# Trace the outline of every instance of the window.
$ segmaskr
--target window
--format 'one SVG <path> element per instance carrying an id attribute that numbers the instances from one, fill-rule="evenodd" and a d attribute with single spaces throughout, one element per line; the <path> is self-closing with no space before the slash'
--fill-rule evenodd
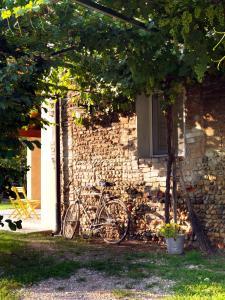
<path id="1" fill-rule="evenodd" d="M 166 119 L 160 107 L 160 95 L 158 94 L 153 94 L 152 97 L 151 102 L 153 102 L 149 105 L 151 105 L 150 109 L 152 110 L 152 154 L 155 155 L 163 155 L 167 154 L 167 134 Z"/>
<path id="2" fill-rule="evenodd" d="M 137 124 L 138 151 L 139 158 L 149 158 L 153 156 L 161 156 L 167 154 L 167 140 L 166 119 L 160 107 L 161 93 L 156 93 L 151 96 L 147 96 L 143 94 L 138 96 L 136 102 Z M 175 122 L 174 127 L 174 136 L 178 151 L 178 155 L 184 155 L 184 142 L 183 135 L 184 131 L 183 112 L 183 95 L 179 102 L 178 100 L 179 105 L 175 105 L 174 114 L 174 118 Z"/>

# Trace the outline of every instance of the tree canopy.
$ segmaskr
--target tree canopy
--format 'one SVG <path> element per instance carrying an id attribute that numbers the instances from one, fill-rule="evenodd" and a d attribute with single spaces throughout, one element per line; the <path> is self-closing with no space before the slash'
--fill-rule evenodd
<path id="1" fill-rule="evenodd" d="M 215 31 L 224 31 L 224 4 L 220 1 L 205 0 L 201 1 L 190 0 L 182 1 L 133 1 L 125 2 L 120 0 L 114 1 L 98 1 L 98 3 L 108 6 L 125 15 L 142 21 L 148 27 L 149 32 L 136 28 L 132 25 L 111 18 L 82 7 L 74 1 L 53 1 L 47 0 L 25 1 L 9 1 L 1 1 L 1 28 L 3 28 L 1 35 L 1 74 L 1 95 L 2 99 L 1 104 L 2 109 L 7 109 L 14 100 L 19 99 L 29 106 L 29 99 L 37 101 L 43 100 L 39 93 L 43 88 L 43 75 L 49 74 L 51 68 L 63 67 L 70 71 L 71 76 L 81 90 L 106 94 L 114 91 L 114 95 L 122 94 L 128 97 L 135 95 L 139 91 L 162 87 L 167 79 L 172 77 L 175 81 L 184 80 L 202 80 L 206 72 L 211 73 L 216 72 L 216 64 L 212 61 L 217 59 L 223 46 L 214 53 L 213 47 L 218 39 Z M 6 100 L 10 97 L 11 101 Z"/>
<path id="2" fill-rule="evenodd" d="M 168 101 L 172 101 L 179 88 L 180 83 L 185 84 L 195 81 L 202 81 L 206 74 L 213 75 L 223 72 L 217 70 L 216 60 L 224 56 L 224 44 L 222 40 L 215 52 L 213 48 L 221 37 L 217 32 L 223 32 L 225 24 L 224 14 L 225 6 L 223 1 L 211 0 L 172 0 L 142 1 L 100 0 L 95 2 L 111 8 L 124 15 L 145 23 L 148 30 L 143 30 L 131 24 L 123 22 L 82 6 L 75 1 L 41 0 L 0 0 L 0 126 L 1 130 L 0 143 L 0 150 L 1 156 L 8 156 L 18 148 L 19 141 L 17 135 L 17 129 L 34 123 L 43 126 L 45 120 L 32 118 L 30 114 L 31 109 L 39 109 L 43 101 L 64 97 L 69 90 L 78 90 L 84 104 L 93 105 L 98 109 L 105 106 L 111 109 L 126 108 L 127 104 L 133 101 L 136 94 L 144 91 L 148 93 L 155 89 L 164 90 Z"/>

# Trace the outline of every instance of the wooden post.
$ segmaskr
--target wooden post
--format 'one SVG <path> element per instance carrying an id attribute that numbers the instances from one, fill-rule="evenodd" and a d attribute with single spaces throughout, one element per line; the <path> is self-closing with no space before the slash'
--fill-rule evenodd
<path id="1" fill-rule="evenodd" d="M 176 158 L 174 157 L 172 172 L 173 182 L 173 193 L 172 191 L 173 197 L 173 215 L 174 223 L 177 223 L 177 173 Z"/>
<path id="2" fill-rule="evenodd" d="M 165 201 L 165 223 L 170 223 L 170 205 L 171 199 L 170 195 L 171 183 L 171 175 L 173 162 L 174 156 L 172 144 L 173 138 L 173 105 L 171 104 L 170 103 L 167 107 L 166 111 L 167 129 L 167 144 L 168 150 L 167 167 L 166 182 Z"/>

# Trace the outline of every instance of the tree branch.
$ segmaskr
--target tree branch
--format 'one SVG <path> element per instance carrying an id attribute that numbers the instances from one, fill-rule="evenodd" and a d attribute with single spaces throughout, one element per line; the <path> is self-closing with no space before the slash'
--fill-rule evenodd
<path id="1" fill-rule="evenodd" d="M 67 52 L 72 51 L 76 49 L 76 46 L 70 46 L 72 47 L 65 48 L 58 51 L 56 51 L 50 54 L 52 55 L 49 56 L 53 57 Z"/>

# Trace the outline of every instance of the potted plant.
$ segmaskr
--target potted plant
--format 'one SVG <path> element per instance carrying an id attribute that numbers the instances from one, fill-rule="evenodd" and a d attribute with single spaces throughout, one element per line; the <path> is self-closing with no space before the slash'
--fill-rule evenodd
<path id="1" fill-rule="evenodd" d="M 175 223 L 169 223 L 163 225 L 160 230 L 160 234 L 165 238 L 167 247 L 167 250 L 169 254 L 181 254 L 183 253 L 185 237 L 184 234 L 181 233 L 181 226 Z"/>

